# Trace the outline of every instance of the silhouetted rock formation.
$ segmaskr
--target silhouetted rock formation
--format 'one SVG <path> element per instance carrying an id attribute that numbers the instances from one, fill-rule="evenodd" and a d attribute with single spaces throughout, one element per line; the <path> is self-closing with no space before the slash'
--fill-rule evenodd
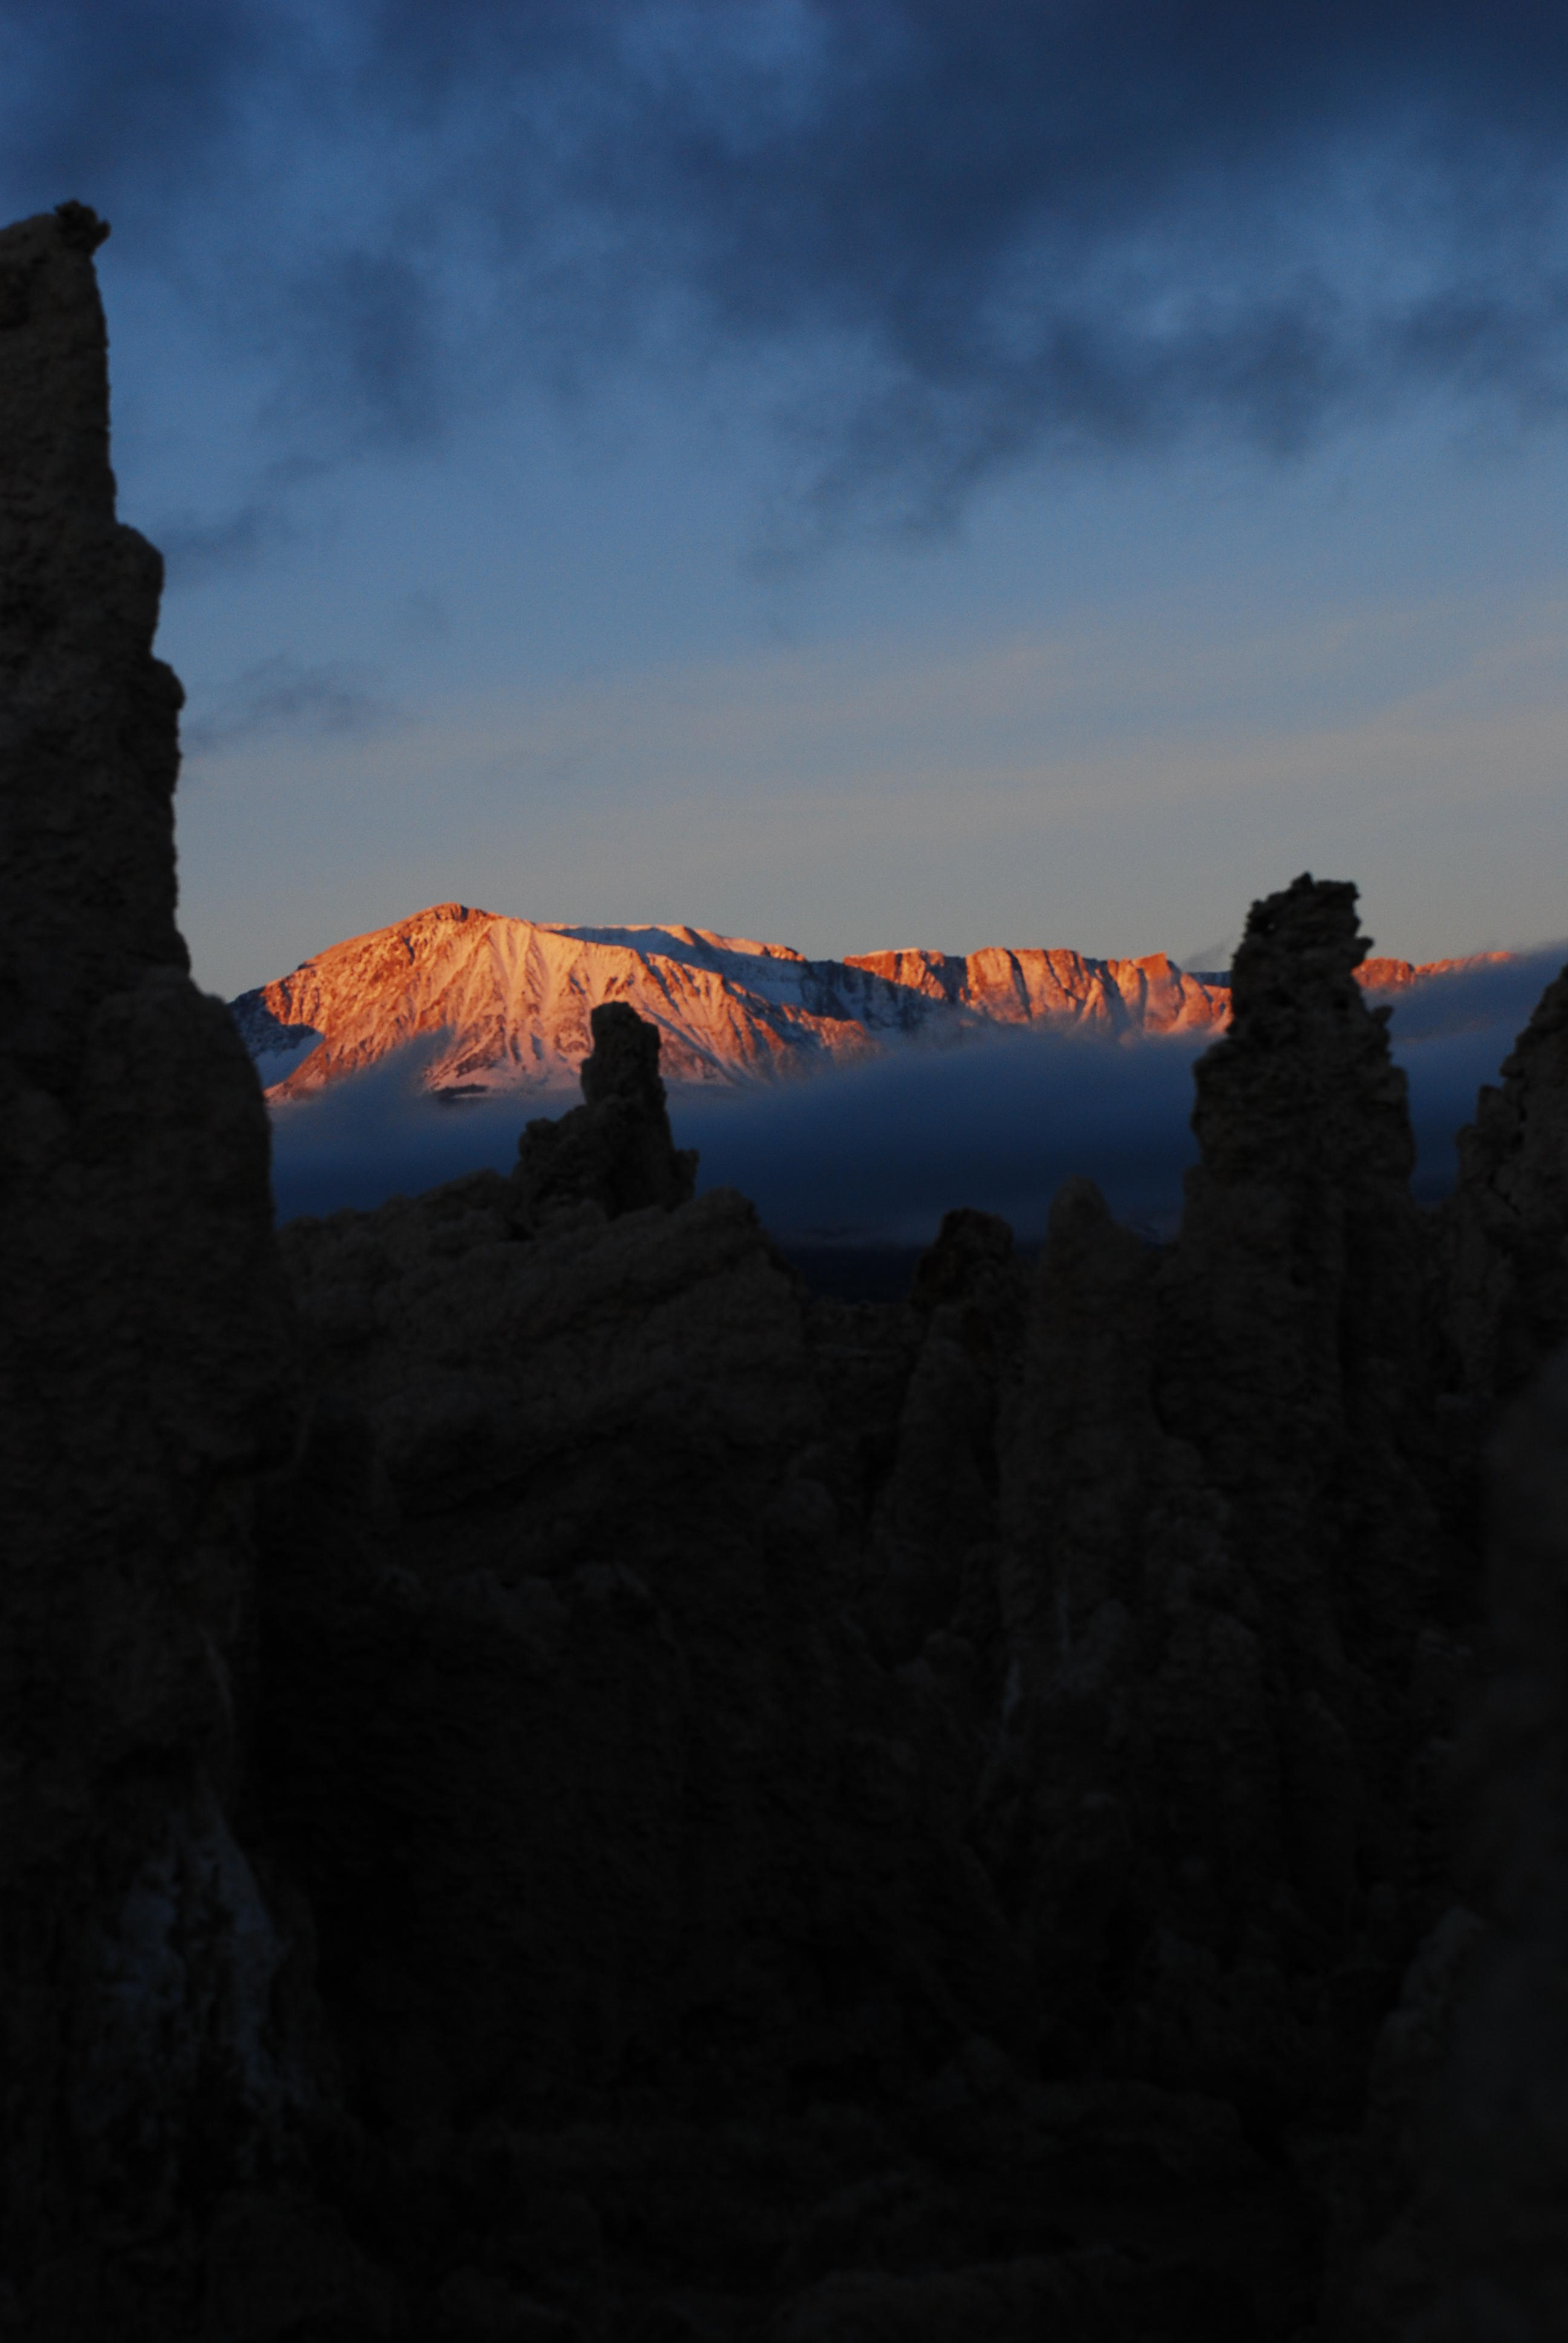
<path id="1" fill-rule="evenodd" d="M 510 1215 L 519 1229 L 533 1228 L 562 1207 L 590 1202 L 610 1217 L 649 1207 L 670 1209 L 689 1200 L 694 1192 L 697 1154 L 674 1148 L 663 1082 L 658 1072 L 660 1033 L 623 1001 L 595 1006 L 589 1020 L 594 1048 L 579 1071 L 585 1103 L 557 1121 L 538 1119 L 526 1126 L 511 1182 Z"/>
<path id="2" fill-rule="evenodd" d="M 108 453 L 105 329 L 90 255 L 107 230 L 80 205 L 0 235 L 0 769 L 5 844 L 0 859 L 0 1133 L 6 1214 L 3 1268 L 5 1567 L 0 1578 L 0 2056 L 6 2113 L 0 2186 L 0 2300 L 28 2337 L 164 2336 L 191 2318 L 212 2206 L 281 2156 L 284 2132 L 313 2087 L 288 2003 L 291 1950 L 230 1827 L 250 1694 L 256 1478 L 287 1455 L 292 1435 L 287 1319 L 270 1223 L 266 1120 L 254 1073 L 224 1006 L 195 990 L 176 925 L 172 812 L 180 688 L 151 651 L 162 578 L 159 556 L 116 517 Z"/>
<path id="3" fill-rule="evenodd" d="M 1487 2343 L 1503 2334 L 1541 2343 L 1568 2330 L 1568 2025 L 1563 1986 L 1568 1971 L 1568 1362 L 1560 1359 L 1507 1418 L 1494 1452 L 1489 1628 L 1493 1671 L 1474 1728 L 1468 1765 L 1476 1793 L 1470 1872 L 1490 1933 L 1470 1945 L 1449 2055 L 1433 2097 L 1431 2131 L 1412 2144 L 1430 2269 L 1422 2343 Z M 1563 983 L 1558 981 L 1554 1022 L 1561 1031 Z"/>
<path id="4" fill-rule="evenodd" d="M 742 2343 L 1057 2342 L 1463 2343 L 1561 2330 L 1564 1720 L 1563 1369 L 1523 1401 L 1499 1451 L 1491 1688 L 1470 1748 L 1481 1856 L 1457 1857 L 1455 1742 L 1483 1609 L 1476 1485 L 1493 1408 L 1563 1330 L 1564 1004 L 1554 986 L 1466 1144 L 1461 1191 L 1440 1216 L 1412 1208 L 1404 1091 L 1361 982 L 1352 890 L 1304 879 L 1254 908 L 1234 970 L 1232 1030 L 1198 1068 L 1198 1165 L 1179 1239 L 1162 1249 L 1116 1225 L 1089 1182 L 1069 1183 L 1030 1273 L 998 1221 L 952 1212 L 901 1306 L 811 1296 L 735 1193 L 699 1196 L 668 1129 L 655 1032 L 623 1002 L 597 1009 L 580 1109 L 525 1133 L 516 1171 L 269 1232 L 263 1106 L 228 1019 L 191 988 L 171 913 L 175 683 L 150 658 L 157 560 L 113 518 L 91 216 L 71 208 L 0 237 L 0 649 L 7 681 L 5 1016 L 8 1555 L 0 1597 L 5 2195 L 0 2333 L 50 2343 Z"/>
<path id="5" fill-rule="evenodd" d="M 1024 1376 L 1004 1465 L 1004 1610 L 1012 1689 L 1004 1751 L 990 1789 L 994 1856 L 1030 1945 L 1060 2056 L 1224 2094 L 1258 2114 L 1354 2103 L 1370 2020 L 1432 1911 L 1434 1815 L 1419 1780 L 1437 1718 L 1408 1696 L 1423 1636 L 1444 1643 L 1469 1617 L 1473 1566 L 1446 1537 L 1422 1483 L 1422 1241 L 1407 1183 L 1412 1154 L 1402 1076 L 1352 974 L 1360 954 L 1352 889 L 1304 881 L 1255 907 L 1235 963 L 1232 1031 L 1199 1064 L 1195 1128 L 1201 1148 L 1178 1241 L 1161 1254 L 1115 1225 L 1089 1182 L 1071 1183 L 1057 1199 L 1032 1294 Z"/>
<path id="6" fill-rule="evenodd" d="M 1365 2138 L 1346 2176 L 1338 2235 L 1332 2242 L 1326 2331 L 1345 2343 L 1550 2343 L 1568 2320 L 1568 2156 L 1561 2115 L 1568 2087 L 1568 2038 L 1561 1986 L 1568 1955 L 1568 1363 L 1560 1358 L 1507 1417 L 1493 1449 L 1488 1612 L 1489 1681 L 1466 1733 L 1462 1768 L 1469 1815 L 1454 1901 L 1422 1944 L 1381 2034 L 1370 2072 Z"/>
<path id="7" fill-rule="evenodd" d="M 284 1232 L 319 1398 L 311 1466 L 275 1534 L 260 1768 L 270 1831 L 310 1892 L 354 2101 L 375 2127 L 605 2119 L 611 2167 L 629 2107 L 652 2093 L 715 2187 L 715 2117 L 761 2121 L 805 2188 L 812 2157 L 789 2126 L 816 2103 L 876 2108 L 901 2197 L 941 2180 L 954 2253 L 985 2263 L 991 2237 L 1030 2275 L 961 2281 L 1030 2306 L 1078 2283 L 1057 2257 L 1121 2231 L 1150 2164 L 1185 2168 L 1187 2327 L 1234 2313 L 1282 2336 L 1310 2307 L 1312 2200 L 1281 2156 L 1304 2129 L 1354 2131 L 1373 2034 L 1440 1900 L 1439 1743 L 1462 1676 L 1475 1568 L 1428 1494 L 1423 1259 L 1401 1079 L 1359 985 L 1353 890 L 1304 881 L 1256 909 L 1237 966 L 1233 1035 L 1203 1062 L 1187 1227 L 1164 1253 L 1116 1226 L 1086 1183 L 1064 1191 L 1031 1284 L 999 1222 L 952 1213 L 900 1312 L 812 1301 L 789 1277 L 738 1197 L 610 1218 L 625 1131 L 668 1161 L 652 1031 L 624 1016 L 627 1074 L 591 1071 L 582 1110 L 525 1135 L 523 1171 Z M 1174 2287 L 1175 2264 L 1137 2217 L 1133 2260 L 1101 2275 L 1106 2331 L 1131 2333 L 1141 2286 Z M 973 2191 L 999 2159 L 1032 2177 L 987 2232 Z M 1061 2158 L 1081 2154 L 1098 2176 L 1063 2215 Z M 1231 2232 L 1242 2211 L 1258 2249 L 1244 2268 Z M 777 2275 L 753 2258 L 746 2284 L 759 2300 Z M 667 1201 L 641 1172 L 627 1202 Z"/>
<path id="8" fill-rule="evenodd" d="M 1002 1391 L 1016 1371 L 1023 1322 L 1024 1278 L 1007 1224 L 993 1215 L 961 1208 L 945 1215 L 937 1239 L 920 1259 L 909 1300 L 920 1340 L 911 1357 L 887 1473 L 869 1519 L 869 1592 L 860 1614 L 879 1652 L 893 1662 L 912 1661 L 931 1635 L 958 1625 L 993 1656 L 999 1524 L 997 1430 Z"/>
<path id="9" fill-rule="evenodd" d="M 1447 1329 L 1463 1392 L 1484 1402 L 1516 1393 L 1568 1337 L 1568 976 L 1566 970 L 1547 990 L 1502 1071 L 1501 1086 L 1482 1089 L 1475 1122 L 1459 1136 L 1460 1174 L 1457 1190 L 1442 1212 Z"/>

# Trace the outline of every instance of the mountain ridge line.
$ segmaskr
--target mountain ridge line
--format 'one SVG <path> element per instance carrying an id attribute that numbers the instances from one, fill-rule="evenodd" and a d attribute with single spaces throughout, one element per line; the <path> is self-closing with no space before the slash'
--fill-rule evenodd
<path id="1" fill-rule="evenodd" d="M 1181 970 L 1166 953 L 1104 960 L 1067 948 L 986 946 L 964 955 L 916 947 L 816 959 L 787 946 L 685 925 L 622 927 L 535 921 L 448 900 L 323 949 L 284 977 L 240 994 L 229 1006 L 273 1101 L 298 1101 L 421 1040 L 431 1043 L 422 1086 L 441 1095 L 549 1091 L 570 1086 L 590 1048 L 588 1015 L 603 1001 L 624 999 L 659 1029 L 667 1079 L 673 1086 L 754 1086 L 856 1061 L 912 1038 L 950 1042 L 1022 1026 L 1115 1038 L 1222 1030 L 1230 1019 L 1229 973 Z M 1356 972 L 1365 990 L 1393 995 L 1433 978 L 1512 959 L 1493 951 L 1429 963 L 1369 957 Z"/>

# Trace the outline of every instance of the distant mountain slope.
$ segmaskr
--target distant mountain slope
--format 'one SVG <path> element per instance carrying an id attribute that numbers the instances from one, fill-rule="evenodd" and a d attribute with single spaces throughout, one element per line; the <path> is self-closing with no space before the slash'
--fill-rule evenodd
<path id="1" fill-rule="evenodd" d="M 316 954 L 289 975 L 241 996 L 230 1006 L 273 1098 L 299 1098 L 421 1040 L 430 1048 L 422 1076 L 430 1091 L 449 1094 L 569 1088 L 589 1047 L 588 1013 L 600 1001 L 622 998 L 661 1028 L 665 1077 L 676 1085 L 764 1082 L 862 1056 L 902 1037 L 957 1040 L 989 1029 L 1038 1024 L 1116 1034 L 1218 1029 L 1229 1016 L 1228 977 L 1184 973 L 1165 955 L 1103 961 L 1070 950 L 985 949 L 966 956 L 902 950 L 813 961 L 791 949 L 689 928 L 567 928 L 446 902 Z M 1429 971 L 1382 960 L 1362 971 L 1372 990 L 1396 990 Z"/>
<path id="2" fill-rule="evenodd" d="M 1184 974 L 1163 954 L 1135 961 L 1101 961 L 1067 950 L 987 949 L 966 957 L 908 950 L 815 961 L 789 948 L 685 928 L 576 928 L 531 922 L 448 902 L 317 953 L 292 973 L 235 1001 L 232 1013 L 275 1096 L 298 1096 L 376 1062 L 418 1038 L 435 1043 L 423 1078 L 432 1091 L 539 1090 L 570 1085 L 588 1048 L 588 1013 L 600 1001 L 624 999 L 661 1028 L 665 1076 L 675 1083 L 753 1083 L 863 1055 L 900 1036 L 960 1036 L 990 1027 L 1046 1022 L 1111 1032 L 1204 1029 L 1226 1019 L 1226 980 Z"/>

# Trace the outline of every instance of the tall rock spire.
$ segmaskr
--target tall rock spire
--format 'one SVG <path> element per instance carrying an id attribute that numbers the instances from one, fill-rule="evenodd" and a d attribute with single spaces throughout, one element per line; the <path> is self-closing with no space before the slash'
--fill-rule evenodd
<path id="1" fill-rule="evenodd" d="M 1402 1076 L 1354 976 L 1362 953 L 1352 887 L 1305 878 L 1254 906 L 1234 968 L 1232 1030 L 1198 1064 L 1199 1145 L 1179 1239 L 1161 1252 L 1115 1224 L 1091 1182 L 1070 1182 L 1059 1194 L 1033 1286 L 1022 1380 L 1002 1475 L 1003 1603 L 1015 1695 L 992 1791 L 994 1845 L 1010 1872 L 1043 1986 L 1063 2006 L 1061 2056 L 1100 2041 L 1125 2066 L 1293 2104 L 1351 2088 L 1365 2044 L 1330 2008 L 1323 1980 L 1340 1969 L 1376 1969 L 1382 1937 L 1412 1939 L 1431 1919 L 1431 1825 L 1417 1776 L 1428 1727 L 1407 1694 L 1422 1636 L 1468 1599 L 1466 1555 L 1452 1550 L 1428 1491 L 1431 1419 L 1420 1316 L 1427 1242 L 1407 1184 L 1413 1154 Z"/>
<path id="2" fill-rule="evenodd" d="M 301 2087 L 275 2030 L 273 1987 L 286 1954 L 228 1821 L 239 1763 L 252 1601 L 252 1513 L 258 1475 L 289 1441 L 287 1350 L 271 1227 L 266 1115 L 255 1076 L 226 1011 L 194 987 L 176 926 L 172 807 L 181 689 L 152 650 L 163 570 L 156 552 L 116 518 L 109 452 L 106 329 L 92 259 L 105 226 L 75 203 L 0 233 L 0 1184 L 5 1217 L 0 1282 L 0 1501 L 5 1534 L 0 1591 L 0 2066 L 6 2089 L 0 2261 L 27 2332 L 41 2337 L 182 2332 L 176 2310 L 126 2275 L 134 2262 L 180 2291 L 192 2199 L 222 2185 Z"/>

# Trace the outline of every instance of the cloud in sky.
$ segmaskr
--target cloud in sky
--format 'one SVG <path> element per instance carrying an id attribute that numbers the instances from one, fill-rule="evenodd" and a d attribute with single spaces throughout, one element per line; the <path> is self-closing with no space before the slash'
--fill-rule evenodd
<path id="1" fill-rule="evenodd" d="M 1 181 L 13 209 L 81 195 L 119 222 L 208 326 L 271 364 L 270 440 L 311 457 L 427 442 L 467 406 L 492 402 L 520 372 L 578 391 L 637 366 L 727 367 L 778 426 L 782 535 L 837 526 L 850 511 L 921 526 L 951 518 L 978 483 L 1040 454 L 1096 455 L 1219 439 L 1289 456 L 1346 423 L 1438 399 L 1509 430 L 1561 416 L 1568 395 L 1568 17 L 1526 0 L 1484 11 L 1466 0 L 1282 0 L 1267 10 L 1235 0 L 59 0 L 49 9 L 0 4 Z"/>
<path id="2" fill-rule="evenodd" d="M 1077 1172 L 1095 1178 L 1119 1217 L 1161 1237 L 1172 1232 L 1181 1209 L 1182 1172 L 1196 1157 L 1190 1131 L 1191 1067 L 1201 1036 L 1121 1043 L 1027 1032 L 944 1049 L 910 1048 L 811 1079 L 752 1091 L 675 1093 L 671 1116 L 679 1142 L 700 1149 L 699 1186 L 735 1185 L 754 1199 L 764 1223 L 786 1238 L 830 1236 L 842 1243 L 911 1245 L 928 1242 L 947 1209 L 962 1203 L 1001 1213 L 1022 1242 L 1038 1242 L 1055 1188 Z M 481 1166 L 509 1167 L 522 1122 L 534 1113 L 563 1111 L 576 1098 L 437 1105 L 417 1089 L 418 1061 L 412 1053 L 275 1115 L 275 1182 L 280 1216 L 371 1204 Z M 1568 947 L 1434 980 L 1395 1008 L 1394 1051 L 1407 1071 L 1418 1151 L 1415 1193 L 1432 1203 L 1452 1185 L 1454 1132 L 1473 1115 L 1478 1085 L 1492 1080 Z"/>
<path id="3" fill-rule="evenodd" d="M 341 664 L 308 664 L 283 652 L 251 666 L 234 678 L 207 708 L 182 722 L 182 744 L 186 757 L 194 759 L 278 735 L 337 739 L 382 729 L 394 717 L 390 703 L 363 678 Z"/>
<path id="4" fill-rule="evenodd" d="M 271 497 L 255 496 L 217 519 L 170 519 L 159 527 L 159 549 L 164 556 L 167 578 L 181 587 L 198 585 L 229 571 L 246 568 L 270 544 L 286 532 L 278 505 Z"/>

